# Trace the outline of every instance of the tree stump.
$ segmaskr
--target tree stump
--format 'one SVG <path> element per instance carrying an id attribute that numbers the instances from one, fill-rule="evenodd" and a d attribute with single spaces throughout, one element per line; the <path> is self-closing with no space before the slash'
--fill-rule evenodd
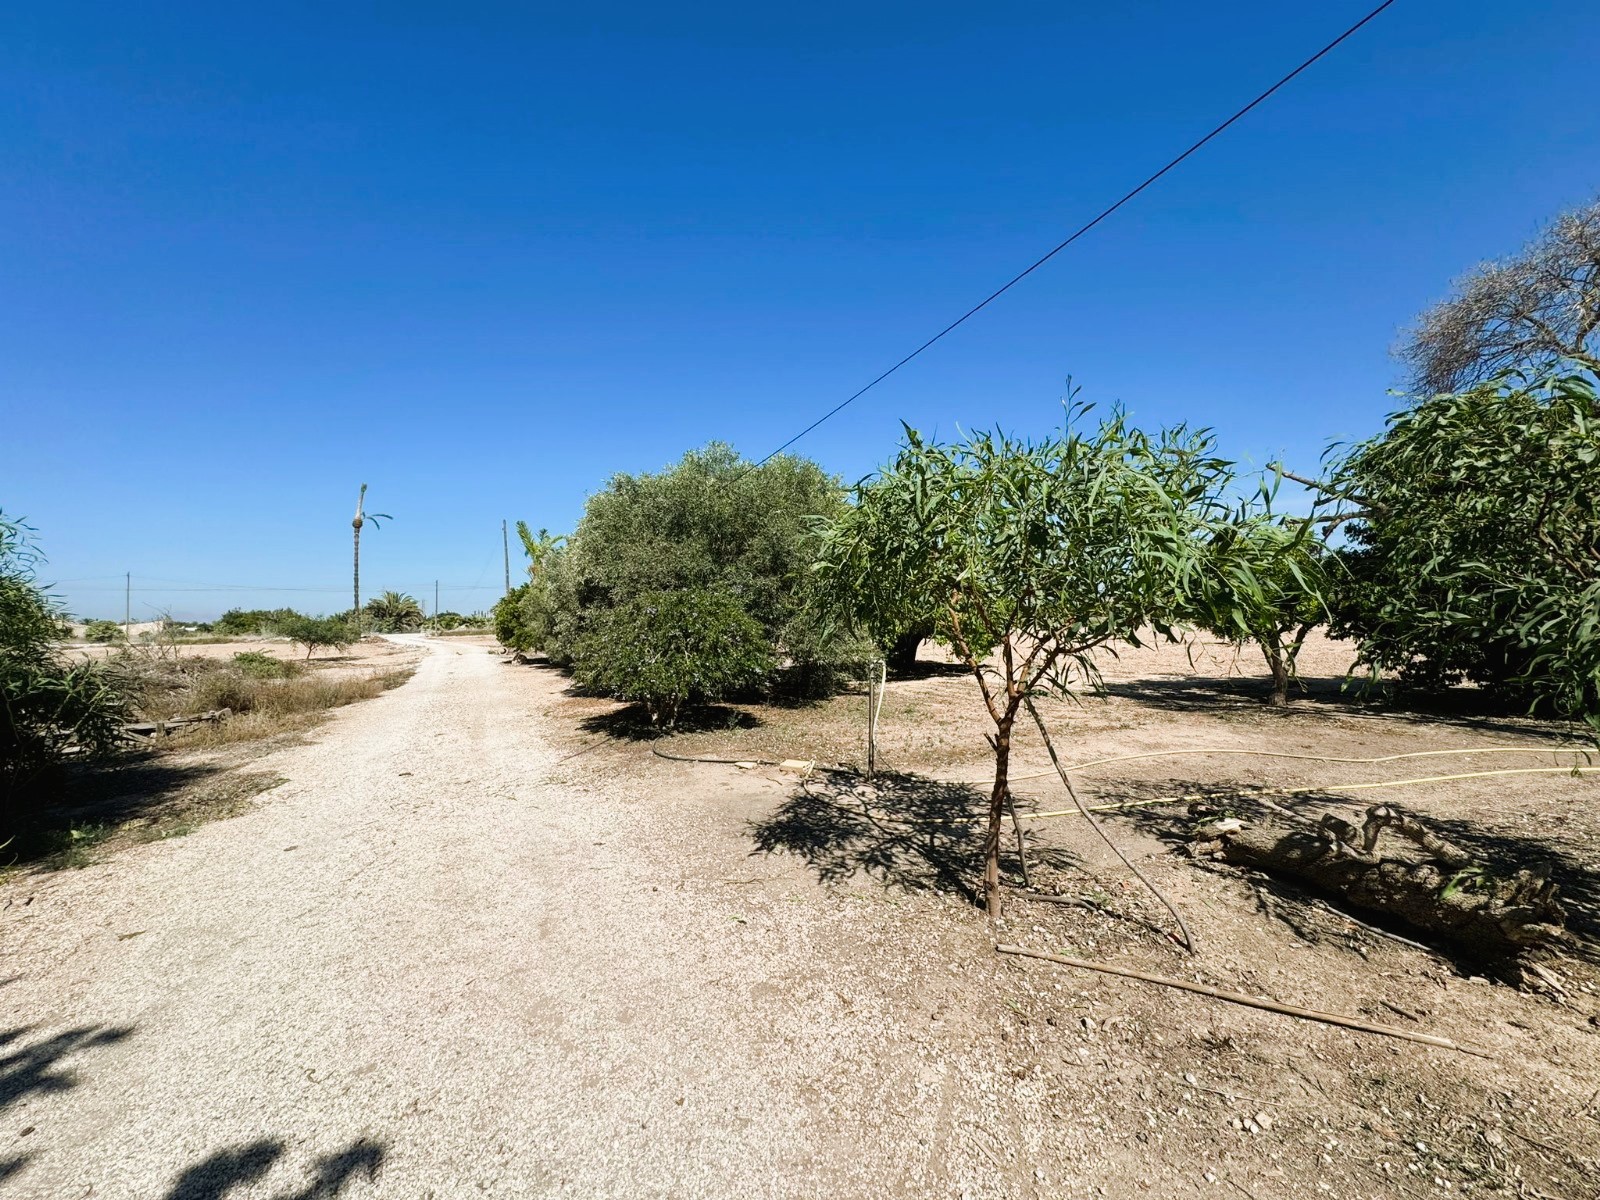
<path id="1" fill-rule="evenodd" d="M 1497 875 L 1467 852 L 1437 835 L 1417 818 L 1387 804 L 1370 808 L 1362 828 L 1329 813 L 1314 828 L 1270 821 L 1215 820 L 1213 813 L 1199 806 L 1190 810 L 1205 821 L 1193 832 L 1192 852 L 1307 883 L 1358 908 L 1393 917 L 1502 975 L 1524 982 L 1522 958 L 1528 951 L 1565 940 L 1565 914 L 1547 870 L 1523 870 Z M 1379 842 L 1402 839 L 1401 854 L 1385 854 Z"/>

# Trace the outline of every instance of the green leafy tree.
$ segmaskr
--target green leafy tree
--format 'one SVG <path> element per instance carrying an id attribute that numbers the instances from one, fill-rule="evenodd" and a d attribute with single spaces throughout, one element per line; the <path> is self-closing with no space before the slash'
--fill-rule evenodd
<path id="1" fill-rule="evenodd" d="M 93 620 L 86 623 L 84 631 L 84 637 L 88 642 L 103 644 L 121 641 L 125 640 L 125 632 L 122 627 L 114 621 L 106 620 Z"/>
<path id="2" fill-rule="evenodd" d="M 1468 679 L 1547 711 L 1583 718 L 1600 727 L 1600 404 L 1593 375 L 1572 372 L 1536 380 L 1514 373 L 1464 392 L 1435 395 L 1391 416 L 1383 434 L 1343 451 L 1319 487 L 1349 536 L 1332 631 L 1359 639 L 1361 659 L 1375 669 L 1394 669 L 1408 685 L 1431 689 Z"/>
<path id="3" fill-rule="evenodd" d="M 0 825 L 15 829 L 28 810 L 42 802 L 69 746 L 92 755 L 109 753 L 118 748 L 127 702 L 97 663 L 67 661 L 55 647 L 62 621 L 58 609 L 35 581 L 34 572 L 40 559 L 27 526 L 0 514 Z"/>
<path id="4" fill-rule="evenodd" d="M 568 538 L 553 536 L 543 528 L 535 536 L 524 521 L 517 521 L 517 531 L 528 558 L 528 581 L 498 601 L 493 611 L 493 626 L 502 644 L 521 653 L 542 652 L 561 665 L 569 665 L 573 658 L 581 616 L 571 558 L 567 550 Z"/>
<path id="5" fill-rule="evenodd" d="M 583 636 L 573 675 L 582 685 L 644 706 L 652 722 L 671 729 L 687 704 L 710 702 L 757 683 L 771 670 L 772 662 L 764 630 L 732 597 L 703 589 L 646 592 L 600 614 Z"/>
<path id="6" fill-rule="evenodd" d="M 307 661 L 318 649 L 337 649 L 342 651 L 359 638 L 356 630 L 344 620 L 338 617 L 321 617 L 299 616 L 280 625 L 280 633 L 291 641 L 304 646 L 307 652 Z"/>
<path id="7" fill-rule="evenodd" d="M 995 765 L 985 844 L 984 896 L 991 915 L 1000 912 L 999 851 L 1001 824 L 1009 799 L 1008 771 L 1015 722 L 1025 702 L 1037 694 L 1063 693 L 1097 681 L 1093 654 L 1115 639 L 1136 643 L 1148 628 L 1166 636 L 1202 570 L 1202 530 L 1217 510 L 1229 465 L 1214 457 L 1210 437 L 1178 429 L 1153 438 L 1132 429 L 1118 413 L 1090 433 L 1070 432 L 1037 444 L 989 433 L 952 446 L 931 444 L 907 427 L 905 445 L 892 465 L 856 490 L 856 502 L 826 525 L 817 569 L 824 585 L 850 600 L 864 622 L 911 611 L 938 610 L 934 635 L 955 652 L 975 677 L 993 729 Z"/>
<path id="8" fill-rule="evenodd" d="M 1329 558 L 1310 521 L 1276 517 L 1268 510 L 1252 511 L 1246 507 L 1231 520 L 1218 525 L 1208 541 L 1190 618 L 1212 634 L 1236 645 L 1254 641 L 1262 653 L 1272 678 L 1271 704 L 1287 706 L 1290 681 L 1295 678 L 1297 657 L 1310 631 L 1327 618 Z"/>
<path id="9" fill-rule="evenodd" d="M 817 603 L 810 567 L 814 557 L 816 520 L 838 514 L 844 506 L 844 488 L 812 461 L 782 454 L 756 467 L 740 458 L 730 446 L 713 442 L 659 475 L 615 475 L 606 488 L 589 499 L 582 520 L 564 556 L 569 575 L 565 594 L 577 603 L 579 629 L 591 615 L 647 593 L 666 590 L 709 590 L 731 598 L 762 625 L 773 659 L 790 663 L 790 682 L 798 690 L 826 686 L 831 665 L 855 654 L 854 646 L 832 635 Z"/>

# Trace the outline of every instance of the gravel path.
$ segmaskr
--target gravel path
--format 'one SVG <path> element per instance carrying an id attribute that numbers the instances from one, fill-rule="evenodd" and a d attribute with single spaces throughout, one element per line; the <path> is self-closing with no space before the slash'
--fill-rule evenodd
<path id="1" fill-rule="evenodd" d="M 945 1117 L 952 1089 L 990 1087 L 930 1052 L 927 1038 L 898 1038 L 895 1006 L 851 1006 L 848 984 L 832 978 L 832 912 L 719 878 L 774 871 L 733 838 L 699 844 L 673 802 L 589 785 L 558 762 L 541 710 L 558 686 L 476 648 L 436 643 L 408 685 L 340 713 L 312 741 L 251 765 L 288 778 L 251 812 L 89 867 L 13 883 L 1 916 L 0 1182 L 11 1197 L 249 1197 L 662 1196 L 961 1195 L 952 1171 L 982 1160 Z M 761 929 L 729 907 L 760 891 Z M 817 891 L 811 877 L 781 886 Z"/>

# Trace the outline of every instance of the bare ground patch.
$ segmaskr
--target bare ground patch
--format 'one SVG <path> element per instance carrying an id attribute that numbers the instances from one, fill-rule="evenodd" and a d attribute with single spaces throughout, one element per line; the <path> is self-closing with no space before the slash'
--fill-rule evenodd
<path id="1" fill-rule="evenodd" d="M 1273 801 L 1301 811 L 1355 816 L 1378 800 L 1401 802 L 1497 865 L 1552 864 L 1581 944 L 1554 967 L 1562 990 L 1541 997 L 1488 981 L 1441 950 L 1406 943 L 1372 920 L 1279 881 L 1186 856 L 1184 804 L 1155 804 L 1106 815 L 1113 836 L 1187 915 L 1201 950 L 1190 958 L 1170 938 L 1171 918 L 1075 817 L 1027 823 L 1032 887 L 1077 899 L 1062 906 L 1011 899 L 1004 921 L 992 927 L 972 899 L 988 748 L 972 682 L 937 669 L 890 684 L 879 729 L 880 760 L 895 769 L 871 781 L 827 770 L 801 781 L 770 768 L 667 761 L 651 753 L 857 765 L 863 757 L 864 695 L 846 695 L 803 708 L 740 705 L 668 740 L 617 737 L 629 722 L 614 703 L 542 689 L 547 711 L 568 729 L 566 776 L 598 789 L 627 781 L 659 815 L 665 854 L 750 864 L 699 886 L 725 890 L 743 922 L 780 930 L 786 904 L 832 913 L 810 956 L 851 1008 L 891 1013 L 909 1051 L 950 1066 L 993 1054 L 1009 1082 L 998 1094 L 962 1094 L 959 1082 L 931 1090 L 948 1111 L 946 1154 L 986 1165 L 968 1173 L 971 1195 L 1440 1196 L 1600 1196 L 1600 977 L 1593 956 L 1600 871 L 1600 779 L 1567 773 L 1488 775 L 1368 791 L 1351 784 L 1572 764 L 1542 748 L 1572 742 L 1572 728 L 1460 703 L 1429 713 L 1358 701 L 1342 688 L 1348 649 L 1319 640 L 1306 649 L 1307 691 L 1283 714 L 1259 702 L 1265 678 L 1252 658 L 1213 648 L 1130 651 L 1107 666 L 1108 697 L 1045 710 L 1063 752 L 1074 762 L 1177 749 L 1190 753 L 1108 764 L 1075 777 L 1086 802 L 1105 804 L 1220 792 L 1247 814 L 1259 788 L 1312 789 Z M 1493 1061 L 1269 1014 L 1167 989 L 993 954 L 994 942 L 1011 941 L 1451 1038 L 1490 1051 Z M 1024 739 L 1014 763 L 1023 810 L 1061 809 L 1066 798 L 1036 738 Z M 1378 764 L 1198 753 L 1258 749 L 1342 759 L 1425 754 Z M 1457 755 L 1465 747 L 1539 751 Z M 1014 852 L 1005 866 L 1020 886 Z"/>

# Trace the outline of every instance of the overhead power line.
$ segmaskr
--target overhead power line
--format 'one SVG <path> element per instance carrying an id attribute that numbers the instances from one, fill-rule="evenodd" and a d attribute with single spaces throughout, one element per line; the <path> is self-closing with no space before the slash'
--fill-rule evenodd
<path id="1" fill-rule="evenodd" d="M 919 356 L 1048 262 L 1174 169 L 1348 39 L 1397 1 L 1385 0 L 1208 132 L 1070 234 L 1051 249 L 864 386 L 824 413 L 752 466 L 752 470 L 763 465 L 803 438 Z"/>

